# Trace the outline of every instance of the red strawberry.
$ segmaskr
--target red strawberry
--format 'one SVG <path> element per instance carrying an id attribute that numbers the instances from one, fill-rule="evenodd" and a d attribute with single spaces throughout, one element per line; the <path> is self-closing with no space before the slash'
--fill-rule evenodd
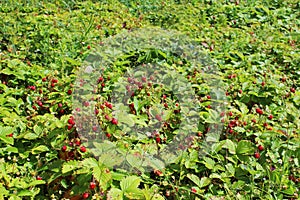
<path id="1" fill-rule="evenodd" d="M 96 187 L 96 183 L 94 182 L 90 182 L 90 189 L 95 189 Z"/>
<path id="2" fill-rule="evenodd" d="M 293 93 L 297 92 L 296 91 L 296 89 L 294 88 L 290 88 L 290 91 Z"/>
<path id="3" fill-rule="evenodd" d="M 269 120 L 272 120 L 273 119 L 273 115 L 271 113 L 268 117 Z"/>
<path id="4" fill-rule="evenodd" d="M 160 170 L 156 170 L 155 168 L 154 173 L 158 176 L 162 176 L 163 174 Z"/>
<path id="5" fill-rule="evenodd" d="M 74 127 L 73 126 L 72 124 L 68 124 L 68 130 L 70 130 Z"/>
<path id="6" fill-rule="evenodd" d="M 67 146 L 65 145 L 64 146 L 63 145 L 61 149 L 64 153 L 67 149 Z"/>
<path id="7" fill-rule="evenodd" d="M 117 119 L 116 118 L 112 118 L 111 122 L 113 122 L 111 123 L 117 125 L 118 123 Z"/>
<path id="8" fill-rule="evenodd" d="M 260 158 L 260 153 L 256 152 L 255 151 L 254 156 L 257 160 L 258 159 Z"/>
<path id="9" fill-rule="evenodd" d="M 160 137 L 156 137 L 156 142 L 159 143 L 161 142 L 161 138 Z"/>
<path id="10" fill-rule="evenodd" d="M 265 148 L 261 145 L 258 146 L 259 151 L 263 151 L 264 149 Z"/>
<path id="11" fill-rule="evenodd" d="M 195 188 L 191 188 L 191 192 L 193 193 L 197 193 L 197 190 Z"/>
<path id="12" fill-rule="evenodd" d="M 81 152 L 84 153 L 86 152 L 86 147 L 85 146 L 81 146 L 80 149 Z"/>
<path id="13" fill-rule="evenodd" d="M 256 112 L 261 115 L 263 114 L 263 112 L 260 108 L 256 108 Z"/>
<path id="14" fill-rule="evenodd" d="M 85 192 L 86 193 L 83 193 L 82 197 L 83 199 L 87 199 L 89 197 L 89 193 Z"/>
<path id="15" fill-rule="evenodd" d="M 81 145 L 81 143 L 80 139 L 76 139 L 75 142 L 76 145 L 79 146 Z"/>
<path id="16" fill-rule="evenodd" d="M 13 137 L 13 133 L 9 133 L 11 134 L 6 135 L 6 137 Z"/>
<path id="17" fill-rule="evenodd" d="M 68 121 L 69 124 L 74 125 L 75 123 L 74 119 L 72 118 L 71 117 Z"/>
<path id="18" fill-rule="evenodd" d="M 72 90 L 70 89 L 67 91 L 68 95 L 71 95 L 72 94 Z"/>

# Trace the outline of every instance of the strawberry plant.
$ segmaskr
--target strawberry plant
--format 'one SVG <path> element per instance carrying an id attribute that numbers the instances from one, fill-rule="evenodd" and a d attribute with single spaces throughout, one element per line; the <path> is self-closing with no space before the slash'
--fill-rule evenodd
<path id="1" fill-rule="evenodd" d="M 299 199 L 299 159 L 300 106 L 299 77 L 299 43 L 300 5 L 298 1 L 250 1 L 228 0 L 216 1 L 156 0 L 146 1 L 108 0 L 99 2 L 90 0 L 81 2 L 57 0 L 44 2 L 28 1 L 2 1 L 0 8 L 0 199 L 211 199 Z M 151 30 L 135 37 L 131 38 L 138 30 Z M 84 69 L 88 72 L 92 69 L 97 69 L 92 73 L 78 74 Z M 193 56 L 204 59 L 193 63 Z M 194 49 L 193 54 L 185 54 L 187 49 Z M 116 50 L 122 44 L 124 48 L 121 53 Z M 149 165 L 141 162 L 146 157 Z M 125 43 L 124 34 L 131 43 Z M 164 154 L 164 149 L 169 150 L 169 154 Z M 154 156 L 147 158 L 146 153 Z"/>

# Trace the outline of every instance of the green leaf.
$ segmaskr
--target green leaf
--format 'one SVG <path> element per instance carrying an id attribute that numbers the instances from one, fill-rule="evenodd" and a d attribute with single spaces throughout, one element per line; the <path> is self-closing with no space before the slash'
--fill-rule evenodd
<path id="1" fill-rule="evenodd" d="M 38 138 L 39 136 L 34 133 L 29 132 L 29 133 L 26 134 L 22 137 L 28 140 L 33 140 Z"/>
<path id="2" fill-rule="evenodd" d="M 234 154 L 236 153 L 236 146 L 235 145 L 231 140 L 227 139 L 226 140 L 223 146 L 223 148 L 224 148 L 228 149 L 229 153 Z"/>
<path id="3" fill-rule="evenodd" d="M 197 176 L 193 174 L 187 174 L 187 177 L 192 181 L 199 187 L 200 187 L 200 178 Z"/>
<path id="4" fill-rule="evenodd" d="M 121 189 L 123 192 L 127 192 L 136 191 L 136 190 L 138 187 L 141 181 L 141 179 L 139 177 L 135 176 L 129 176 L 127 177 L 122 180 L 121 179 L 120 185 Z"/>
<path id="5" fill-rule="evenodd" d="M 62 169 L 62 173 L 67 173 L 74 170 L 78 167 L 78 161 L 72 160 L 74 161 L 69 161 L 64 163 Z"/>
<path id="6" fill-rule="evenodd" d="M 98 161 L 94 158 L 88 158 L 84 159 L 82 162 L 81 160 L 81 164 L 82 166 L 91 168 L 99 166 L 98 165 Z"/>
<path id="7" fill-rule="evenodd" d="M 253 143 L 249 142 L 251 141 L 241 140 L 238 144 L 236 149 L 236 153 L 238 154 L 242 154 L 246 155 L 253 154 L 254 152 L 254 147 Z"/>
<path id="8" fill-rule="evenodd" d="M 108 184 L 112 179 L 112 175 L 108 169 L 109 168 L 105 168 L 102 166 L 98 166 L 93 168 L 93 174 L 95 178 L 99 183 L 102 189 L 103 188 L 105 191 L 109 186 L 109 184 Z"/>
<path id="9" fill-rule="evenodd" d="M 230 176 L 234 176 L 235 172 L 235 170 L 234 166 L 230 163 L 229 163 L 225 165 L 227 172 L 229 175 Z"/>
<path id="10" fill-rule="evenodd" d="M 204 187 L 210 184 L 211 181 L 212 180 L 206 177 L 202 177 L 201 179 L 195 175 L 193 174 L 188 174 L 187 177 L 191 180 L 200 188 Z"/>
<path id="11" fill-rule="evenodd" d="M 8 144 L 13 145 L 14 143 L 14 138 L 12 137 L 7 136 L 12 133 L 14 130 L 14 128 L 10 127 L 1 127 L 0 125 L 0 139 L 4 142 Z"/>
<path id="12" fill-rule="evenodd" d="M 36 154 L 38 154 L 44 152 L 49 151 L 49 148 L 48 147 L 44 145 L 39 145 L 41 146 L 36 147 L 31 150 L 31 153 L 35 155 Z"/>
<path id="13" fill-rule="evenodd" d="M 28 187 L 36 186 L 37 185 L 45 184 L 47 182 L 43 180 L 35 180 L 31 182 L 28 184 Z"/>
<path id="14" fill-rule="evenodd" d="M 110 200 L 123 200 L 123 194 L 121 190 L 116 188 L 111 188 L 107 195 L 107 199 Z"/>
<path id="15" fill-rule="evenodd" d="M 208 157 L 204 157 L 203 160 L 205 160 L 201 162 L 209 169 L 213 169 L 214 165 L 215 165 L 215 161 L 212 159 Z"/>
<path id="16" fill-rule="evenodd" d="M 0 199 L 5 199 L 3 197 L 4 195 L 8 195 L 9 193 L 9 191 L 5 189 L 5 188 L 1 183 L 0 186 Z"/>

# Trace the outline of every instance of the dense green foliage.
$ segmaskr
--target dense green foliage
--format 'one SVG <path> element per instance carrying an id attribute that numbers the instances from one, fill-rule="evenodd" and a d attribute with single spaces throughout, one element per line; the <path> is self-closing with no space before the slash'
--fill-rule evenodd
<path id="1" fill-rule="evenodd" d="M 299 161 L 300 157 L 300 93 L 299 88 L 300 64 L 300 4 L 298 0 L 257 1 L 201 0 L 140 1 L 121 0 L 89 1 L 67 1 L 59 0 L 43 2 L 4 2 L 0 4 L 0 145 L 0 199 L 147 199 L 299 199 L 300 173 Z M 81 140 L 74 126 L 72 115 L 72 95 L 77 72 L 88 55 L 108 38 L 123 31 L 147 27 L 158 27 L 182 32 L 198 43 L 216 64 L 225 87 L 228 104 L 224 113 L 223 130 L 220 141 L 212 147 L 213 151 L 203 157 L 198 157 L 198 150 L 206 133 L 211 114 L 209 107 L 211 102 L 210 89 L 196 72 L 189 70 L 189 64 L 170 54 L 152 50 L 150 58 L 146 56 L 147 52 L 140 52 L 120 58 L 116 61 L 114 69 L 104 76 L 105 86 L 108 92 L 116 79 L 110 77 L 121 76 L 121 71 L 137 63 L 141 64 L 151 60 L 165 60 L 168 66 L 177 66 L 187 74 L 189 82 L 198 85 L 199 106 L 202 110 L 200 114 L 204 121 L 194 138 L 193 144 L 176 161 L 163 170 L 155 170 L 150 173 L 128 172 L 110 169 L 102 161 L 95 158 Z M 123 140 L 125 146 L 132 146 L 135 141 L 120 137 L 120 133 L 116 128 L 117 122 L 103 119 L 100 111 L 99 116 L 106 130 L 106 135 L 110 141 Z M 164 145 L 161 140 L 171 134 L 180 116 L 172 98 L 167 98 L 170 108 L 175 114 L 169 118 L 173 121 L 159 139 L 153 140 L 153 144 Z M 145 102 L 144 107 L 152 102 L 160 104 L 162 92 L 150 86 L 149 90 L 154 96 L 150 103 L 142 92 L 137 95 L 136 101 Z M 140 105 L 136 102 L 131 110 L 134 115 Z M 100 99 L 99 106 L 107 99 Z"/>

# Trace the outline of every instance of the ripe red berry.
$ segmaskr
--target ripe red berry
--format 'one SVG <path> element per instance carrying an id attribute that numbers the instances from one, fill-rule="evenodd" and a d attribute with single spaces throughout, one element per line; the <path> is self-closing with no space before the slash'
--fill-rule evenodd
<path id="1" fill-rule="evenodd" d="M 254 156 L 257 160 L 258 159 L 260 158 L 260 153 L 256 152 L 255 151 Z"/>
<path id="2" fill-rule="evenodd" d="M 272 120 L 273 119 L 273 115 L 271 113 L 268 117 L 269 120 Z"/>
<path id="3" fill-rule="evenodd" d="M 74 119 L 72 118 L 71 117 L 68 121 L 69 124 L 74 125 L 75 123 Z"/>
<path id="4" fill-rule="evenodd" d="M 95 189 L 96 187 L 96 183 L 94 182 L 90 182 L 90 189 Z"/>
<path id="5" fill-rule="evenodd" d="M 106 137 L 109 138 L 111 137 L 111 134 L 110 133 L 106 133 Z"/>
<path id="6" fill-rule="evenodd" d="M 86 147 L 85 146 L 81 146 L 80 149 L 81 152 L 84 153 L 86 152 Z"/>
<path id="7" fill-rule="evenodd" d="M 197 193 L 197 190 L 195 188 L 191 188 L 191 192 L 193 193 Z"/>
<path id="8" fill-rule="evenodd" d="M 163 174 L 160 170 L 156 170 L 155 168 L 154 173 L 158 176 L 162 176 Z"/>
<path id="9" fill-rule="evenodd" d="M 281 80 L 283 82 L 287 81 L 286 80 L 286 77 L 282 77 Z"/>
<path id="10" fill-rule="evenodd" d="M 265 86 L 265 82 L 263 82 L 261 84 L 263 88 Z"/>
<path id="11" fill-rule="evenodd" d="M 88 44 L 87 49 L 91 49 L 91 46 L 89 45 Z"/>
<path id="12" fill-rule="evenodd" d="M 87 101 L 86 101 L 82 104 L 86 107 L 87 107 L 91 104 Z"/>
<path id="13" fill-rule="evenodd" d="M 160 143 L 161 141 L 161 139 L 158 135 L 155 139 L 157 143 Z"/>
<path id="14" fill-rule="evenodd" d="M 261 145 L 258 146 L 259 151 L 263 151 L 264 149 L 265 148 Z"/>
<path id="15" fill-rule="evenodd" d="M 263 114 L 263 112 L 260 108 L 256 108 L 256 112 L 261 115 Z"/>
<path id="16" fill-rule="evenodd" d="M 80 139 L 76 139 L 75 143 L 78 147 L 79 145 L 80 147 L 81 143 Z"/>
<path id="17" fill-rule="evenodd" d="M 102 82 L 104 79 L 102 76 L 98 78 L 98 83 Z"/>
<path id="18" fill-rule="evenodd" d="M 83 199 L 87 199 L 89 197 L 89 193 L 85 192 L 86 193 L 83 193 L 82 197 Z"/>
<path id="19" fill-rule="evenodd" d="M 71 95 L 72 94 L 72 90 L 70 89 L 67 91 L 68 95 Z"/>
<path id="20" fill-rule="evenodd" d="M 42 180 L 42 177 L 41 176 L 37 176 L 36 179 L 37 180 Z"/>
<path id="21" fill-rule="evenodd" d="M 242 90 L 240 88 L 239 93 L 242 94 Z"/>
<path id="22" fill-rule="evenodd" d="M 58 80 L 54 78 L 54 80 L 53 78 L 51 82 L 53 83 L 57 83 L 58 81 Z"/>
<path id="23" fill-rule="evenodd" d="M 296 89 L 294 88 L 290 88 L 290 91 L 293 93 L 297 92 L 296 91 Z"/>
<path id="24" fill-rule="evenodd" d="M 255 119 L 250 120 L 254 123 L 258 122 L 255 120 L 257 119 Z"/>
<path id="25" fill-rule="evenodd" d="M 61 108 L 63 106 L 62 103 L 59 103 L 58 106 L 59 107 Z"/>
<path id="26" fill-rule="evenodd" d="M 51 87 L 54 87 L 55 85 L 55 83 L 51 83 Z"/>
<path id="27" fill-rule="evenodd" d="M 118 124 L 118 120 L 116 118 L 112 118 L 111 122 L 113 122 L 111 123 L 117 125 Z"/>
<path id="28" fill-rule="evenodd" d="M 113 105 L 111 103 L 107 103 L 105 104 L 107 108 L 108 107 L 110 109 L 114 108 L 113 107 Z"/>
<path id="29" fill-rule="evenodd" d="M 13 133 L 9 133 L 11 134 L 6 135 L 6 137 L 13 137 Z"/>
<path id="30" fill-rule="evenodd" d="M 106 120 L 111 121 L 111 120 L 110 116 L 106 114 L 105 117 Z"/>
<path id="31" fill-rule="evenodd" d="M 228 114 L 229 116 L 233 116 L 233 112 L 232 114 L 231 110 Z"/>
<path id="32" fill-rule="evenodd" d="M 74 127 L 73 126 L 72 124 L 68 124 L 68 128 L 67 126 L 68 130 L 70 130 Z"/>
<path id="33" fill-rule="evenodd" d="M 45 77 L 41 79 L 43 80 L 41 81 L 46 82 L 47 78 Z"/>
<path id="34" fill-rule="evenodd" d="M 67 146 L 65 145 L 64 146 L 63 145 L 61 149 L 64 153 L 67 149 Z"/>
<path id="35" fill-rule="evenodd" d="M 29 90 L 30 88 L 33 92 L 34 90 L 35 92 L 36 88 L 35 86 L 29 86 Z"/>
<path id="36" fill-rule="evenodd" d="M 40 101 L 37 101 L 37 103 L 41 108 L 43 105 L 44 104 Z"/>

